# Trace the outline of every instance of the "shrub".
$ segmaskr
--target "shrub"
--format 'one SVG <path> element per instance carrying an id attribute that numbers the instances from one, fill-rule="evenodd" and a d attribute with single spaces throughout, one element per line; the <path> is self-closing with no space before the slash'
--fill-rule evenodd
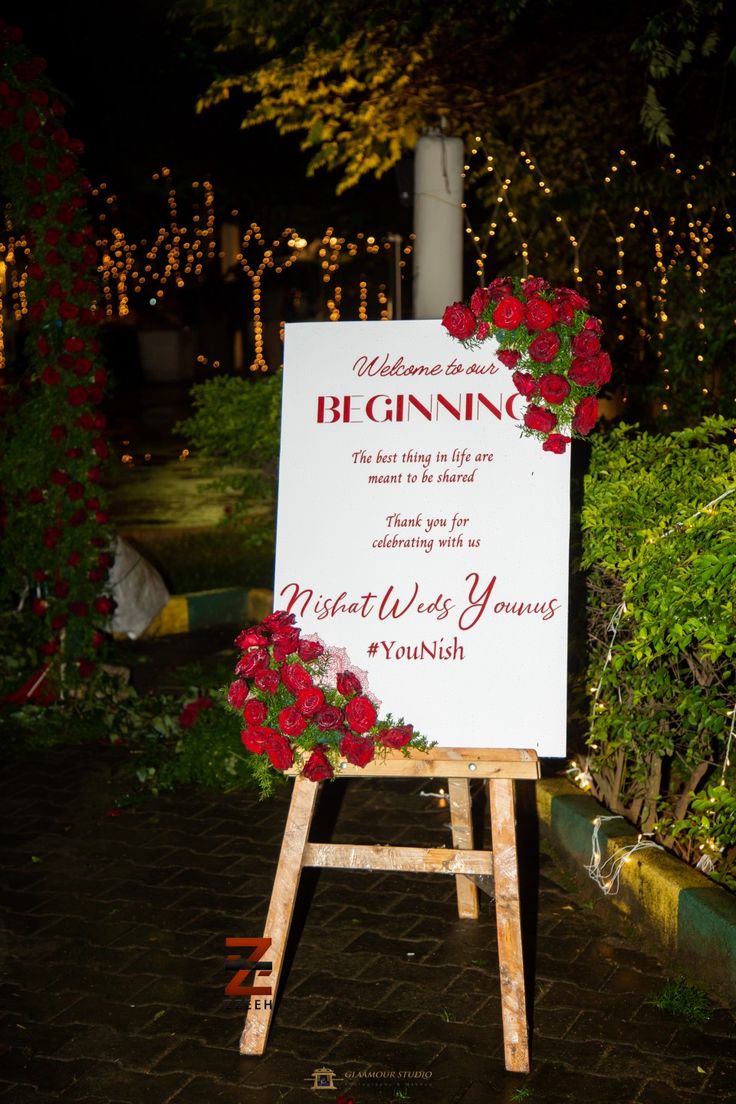
<path id="1" fill-rule="evenodd" d="M 736 772 L 727 760 L 736 696 L 733 580 L 736 576 L 736 455 L 725 438 L 732 429 L 722 418 L 707 418 L 698 428 L 655 436 L 624 425 L 594 440 L 582 514 L 583 566 L 588 569 L 588 687 L 593 699 L 588 754 L 581 765 L 595 795 L 615 813 L 623 814 L 644 832 L 653 832 L 661 843 L 705 870 L 716 867 L 712 875 L 736 889 Z"/>

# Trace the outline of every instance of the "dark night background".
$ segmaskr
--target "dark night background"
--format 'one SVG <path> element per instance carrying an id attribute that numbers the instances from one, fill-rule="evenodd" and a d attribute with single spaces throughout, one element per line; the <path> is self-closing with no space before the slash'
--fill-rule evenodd
<path id="1" fill-rule="evenodd" d="M 81 0 L 52 6 L 45 0 L 26 0 L 22 7 L 2 5 L 4 17 L 20 26 L 30 49 L 48 61 L 48 75 L 69 106 L 67 129 L 85 142 L 84 167 L 93 184 L 104 180 L 119 198 L 125 231 L 132 239 L 154 231 L 163 208 L 162 189 L 150 177 L 165 164 L 171 169 L 174 185 L 183 189 L 193 181 L 208 178 L 213 181 L 219 215 L 237 207 L 248 220 L 256 219 L 267 232 L 279 233 L 284 225 L 293 225 L 307 236 L 322 232 L 330 222 L 347 231 L 406 229 L 411 212 L 399 205 L 396 174 L 362 184 L 340 197 L 335 196 L 336 177 L 324 172 L 308 180 L 298 136 L 280 137 L 272 126 L 240 131 L 242 96 L 197 115 L 195 103 L 218 72 L 219 55 L 214 52 L 215 36 L 193 35 L 186 18 L 171 16 L 166 0 L 131 0 L 123 6 Z"/>

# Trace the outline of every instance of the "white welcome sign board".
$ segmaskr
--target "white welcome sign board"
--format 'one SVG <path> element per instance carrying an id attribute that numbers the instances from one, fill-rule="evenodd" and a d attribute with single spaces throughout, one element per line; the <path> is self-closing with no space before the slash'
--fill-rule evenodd
<path id="1" fill-rule="evenodd" d="M 528 748 L 549 756 L 565 755 L 569 520 L 569 456 L 544 453 L 539 440 L 520 436 L 524 399 L 516 393 L 509 370 L 496 360 L 492 341 L 470 353 L 446 334 L 439 321 L 291 323 L 286 330 L 274 608 L 292 611 L 305 634 L 316 633 L 327 646 L 346 648 L 353 667 L 368 673 L 368 690 L 380 703 L 380 713 L 403 719 L 441 747 Z"/>

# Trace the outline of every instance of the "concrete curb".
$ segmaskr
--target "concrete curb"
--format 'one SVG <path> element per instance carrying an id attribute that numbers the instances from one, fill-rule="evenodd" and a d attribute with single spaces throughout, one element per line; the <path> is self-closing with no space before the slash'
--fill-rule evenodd
<path id="1" fill-rule="evenodd" d="M 686 975 L 696 983 L 699 979 L 733 1003 L 736 990 L 736 897 L 675 857 L 663 851 L 653 849 L 636 852 L 622 868 L 618 894 L 609 897 L 610 902 L 649 934 L 670 956 L 675 957 Z M 564 779 L 542 779 L 536 786 L 536 799 L 541 831 L 557 851 L 580 876 L 591 859 L 593 826 L 596 818 L 610 815 L 609 811 Z M 619 848 L 637 841 L 637 832 L 624 820 L 617 819 L 602 822 L 599 827 L 599 845 L 603 862 Z M 590 882 L 596 894 L 600 891 Z"/>
<path id="2" fill-rule="evenodd" d="M 267 589 L 234 587 L 172 596 L 141 636 L 147 638 L 165 636 L 224 625 L 241 625 L 262 620 L 272 609 L 272 591 Z"/>

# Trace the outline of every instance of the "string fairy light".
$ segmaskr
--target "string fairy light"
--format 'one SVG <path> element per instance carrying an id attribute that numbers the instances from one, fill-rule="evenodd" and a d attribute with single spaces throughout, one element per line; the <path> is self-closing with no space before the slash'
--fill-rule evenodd
<path id="1" fill-rule="evenodd" d="M 636 842 L 619 846 L 603 863 L 599 835 L 603 823 L 624 818 L 619 815 L 599 815 L 593 821 L 591 860 L 585 868 L 589 876 L 599 887 L 605 895 L 612 896 L 618 894 L 622 870 L 636 853 L 648 849 L 665 850 L 658 844 L 645 833 L 639 833 Z"/>

